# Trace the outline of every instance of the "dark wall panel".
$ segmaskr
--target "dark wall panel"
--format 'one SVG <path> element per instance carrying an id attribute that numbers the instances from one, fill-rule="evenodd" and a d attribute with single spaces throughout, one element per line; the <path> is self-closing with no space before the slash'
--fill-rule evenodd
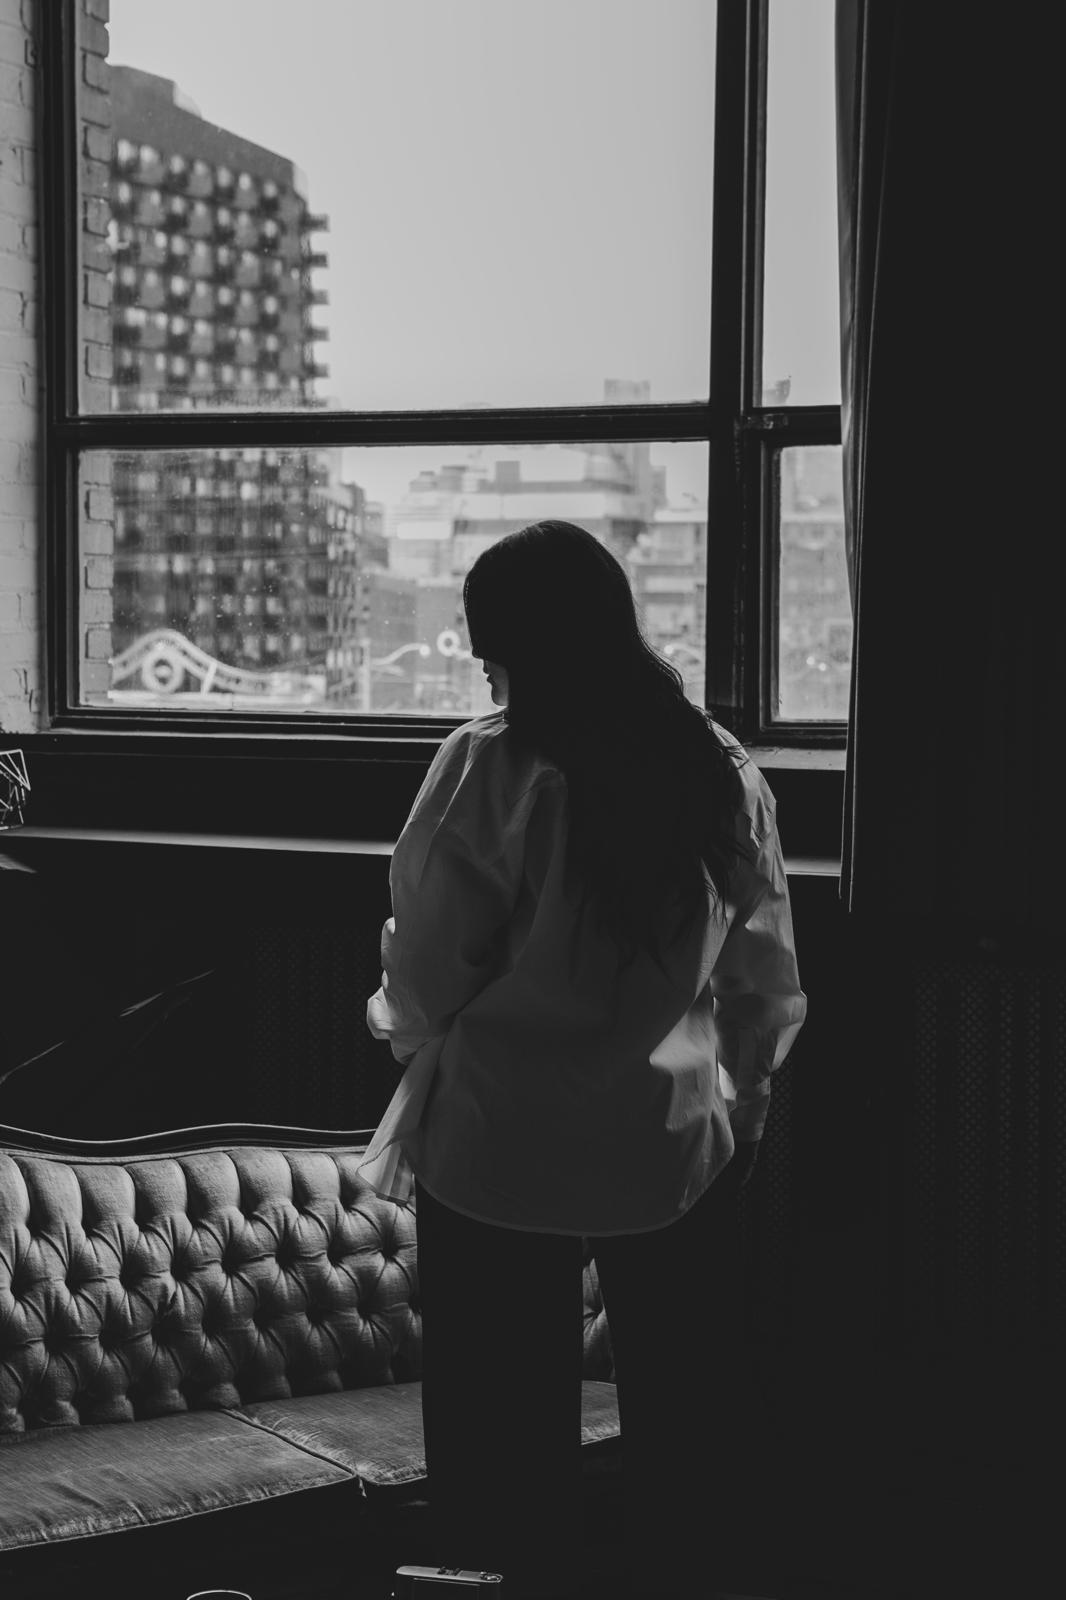
<path id="1" fill-rule="evenodd" d="M 746 1338 L 772 1346 L 830 1334 L 843 1347 L 879 1342 L 892 1349 L 943 1352 L 977 1336 L 1030 1338 L 1063 1329 L 1066 1293 L 1057 1265 L 1066 1249 L 1066 1122 L 1061 1064 L 1066 1057 L 1064 968 L 1046 954 L 923 947 L 913 928 L 866 934 L 842 913 L 833 876 L 800 874 L 791 879 L 800 973 L 809 1001 L 808 1022 L 778 1079 L 754 1182 L 740 1205 L 744 1289 L 733 1279 L 734 1310 L 742 1304 Z M 8 985 L 0 1073 L 0 1122 L 78 1137 L 114 1138 L 208 1122 L 248 1121 L 352 1129 L 374 1127 L 399 1080 L 390 1049 L 366 1031 L 365 1003 L 380 983 L 380 930 L 390 910 L 387 855 L 24 840 L 17 848 L 39 871 L 0 874 L 11 915 L 3 921 L 17 983 Z"/>

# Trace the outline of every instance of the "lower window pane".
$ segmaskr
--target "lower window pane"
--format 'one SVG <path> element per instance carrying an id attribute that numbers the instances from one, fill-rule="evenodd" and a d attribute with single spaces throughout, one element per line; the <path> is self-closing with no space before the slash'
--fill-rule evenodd
<path id="1" fill-rule="evenodd" d="M 847 720 L 852 640 L 852 622 L 844 543 L 842 455 L 840 446 L 788 447 L 780 455 L 779 600 L 779 637 L 776 715 L 783 721 L 818 720 Z"/>
<path id="2" fill-rule="evenodd" d="M 82 704 L 130 711 L 251 712 L 478 716 L 493 709 L 490 690 L 470 649 L 462 604 L 462 580 L 480 551 L 531 521 L 553 518 L 575 522 L 603 540 L 627 571 L 647 639 L 682 672 L 689 697 L 702 704 L 704 688 L 707 448 L 706 444 L 605 444 L 86 453 L 81 460 L 81 562 L 79 698 Z"/>

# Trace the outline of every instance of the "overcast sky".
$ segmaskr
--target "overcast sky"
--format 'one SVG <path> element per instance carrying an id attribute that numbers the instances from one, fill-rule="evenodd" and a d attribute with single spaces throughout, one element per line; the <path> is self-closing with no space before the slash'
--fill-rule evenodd
<path id="1" fill-rule="evenodd" d="M 329 214 L 328 267 L 316 280 L 328 290 L 325 396 L 330 404 L 360 409 L 500 404 L 578 404 L 602 400 L 604 377 L 647 378 L 655 401 L 705 397 L 707 370 L 715 8 L 711 0 L 301 0 L 111 0 L 111 59 L 172 78 L 208 119 L 292 159 L 305 174 L 310 208 Z M 831 0 L 772 0 L 765 371 L 769 380 L 790 375 L 795 403 L 839 403 Z"/>

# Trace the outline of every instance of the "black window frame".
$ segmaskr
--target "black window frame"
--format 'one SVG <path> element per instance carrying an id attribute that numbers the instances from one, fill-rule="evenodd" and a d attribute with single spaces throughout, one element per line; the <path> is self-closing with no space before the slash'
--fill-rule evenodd
<path id="1" fill-rule="evenodd" d="M 846 725 L 787 718 L 776 714 L 774 704 L 780 649 L 781 457 L 786 450 L 799 447 L 840 446 L 839 408 L 809 407 L 782 423 L 781 412 L 763 411 L 741 448 L 752 458 L 746 469 L 746 481 L 751 483 L 756 504 L 749 516 L 758 548 L 757 571 L 749 597 L 750 608 L 759 615 L 758 648 L 753 654 L 750 695 L 757 709 L 759 734 L 754 742 L 796 747 L 843 746 L 846 739 Z M 815 737 L 806 738 L 807 730 L 813 730 Z"/>
<path id="2" fill-rule="evenodd" d="M 40 119 L 44 398 L 43 459 L 47 745 L 129 753 L 144 751 L 282 758 L 294 740 L 353 758 L 423 761 L 464 716 L 421 718 L 382 713 L 192 713 L 145 707 L 136 713 L 78 704 L 78 459 L 90 450 L 561 442 L 697 440 L 709 449 L 706 705 L 749 746 L 841 751 L 847 739 L 844 723 L 774 721 L 770 714 L 775 536 L 767 463 L 779 450 L 797 444 L 840 444 L 839 407 L 762 407 L 752 402 L 761 389 L 763 210 L 765 168 L 767 0 L 718 0 L 714 146 L 709 401 L 677 404 L 388 412 L 317 411 L 256 413 L 82 414 L 78 411 L 79 309 L 79 0 L 38 7 L 42 114 Z"/>

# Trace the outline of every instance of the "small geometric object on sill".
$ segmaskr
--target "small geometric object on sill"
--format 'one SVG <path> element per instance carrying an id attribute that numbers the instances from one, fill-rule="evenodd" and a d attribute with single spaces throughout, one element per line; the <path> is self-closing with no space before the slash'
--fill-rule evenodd
<path id="1" fill-rule="evenodd" d="M 0 830 L 8 830 L 24 825 L 24 807 L 30 787 L 24 756 L 21 750 L 0 751 Z"/>

